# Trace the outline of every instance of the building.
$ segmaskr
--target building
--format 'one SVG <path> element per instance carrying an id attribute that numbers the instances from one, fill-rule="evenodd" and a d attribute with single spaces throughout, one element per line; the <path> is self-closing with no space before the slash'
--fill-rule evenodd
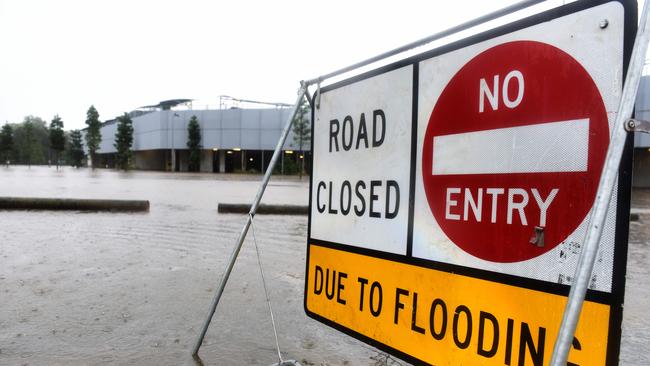
<path id="1" fill-rule="evenodd" d="M 271 108 L 246 109 L 233 107 L 226 109 L 207 109 L 199 110 L 174 108 L 180 105 L 186 105 L 191 101 L 186 98 L 161 102 L 157 105 L 144 107 L 130 113 L 134 127 L 133 152 L 133 164 L 136 169 L 145 170 L 174 171 L 188 171 L 189 152 L 187 146 L 188 137 L 187 128 L 191 117 L 196 116 L 200 125 L 202 140 L 202 147 L 200 171 L 225 173 L 230 172 L 263 172 L 269 164 L 275 148 L 292 109 L 281 105 Z M 292 129 L 283 147 L 283 154 L 276 168 L 283 172 L 295 172 L 304 161 L 306 170 L 310 171 L 309 162 L 310 141 L 303 141 L 304 156 L 300 152 L 300 141 L 295 138 Z M 118 120 L 111 120 L 103 123 L 101 129 L 102 141 L 96 159 L 99 167 L 114 167 L 116 148 L 113 146 Z M 308 112 L 303 118 L 310 119 Z"/>
<path id="2" fill-rule="evenodd" d="M 637 187 L 650 188 L 650 134 L 640 133 L 635 133 L 634 140 L 634 157 L 633 180 L 633 187 Z M 635 104 L 635 118 L 641 120 L 650 121 L 650 76 L 643 76 L 640 83 Z"/>

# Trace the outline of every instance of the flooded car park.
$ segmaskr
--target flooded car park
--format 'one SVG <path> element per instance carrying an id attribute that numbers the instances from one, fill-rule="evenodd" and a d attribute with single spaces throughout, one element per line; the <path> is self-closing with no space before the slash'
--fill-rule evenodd
<path id="1" fill-rule="evenodd" d="M 0 365 L 82 365 L 93 364 L 194 365 L 190 351 L 206 316 L 209 305 L 233 246 L 246 219 L 244 214 L 217 214 L 217 203 L 251 203 L 260 183 L 261 176 L 146 172 L 120 172 L 105 170 L 12 167 L 0 169 L 0 196 L 143 199 L 151 202 L 149 213 L 109 213 L 66 211 L 0 211 Z M 257 215 L 254 227 L 276 320 L 283 357 L 300 361 L 304 365 L 392 365 L 394 360 L 372 348 L 307 317 L 303 309 L 307 216 Z M 239 364 L 269 365 L 277 361 L 274 339 L 252 238 L 249 234 L 199 354 L 204 365 Z M 621 358 L 622 365 L 644 365 L 649 363 L 650 323 L 646 315 L 650 287 L 647 283 L 650 273 L 650 230 L 646 224 L 650 218 L 650 191 L 635 191 L 632 206 L 640 212 L 640 220 L 631 223 Z M 261 203 L 303 205 L 308 204 L 308 178 L 273 177 Z"/>

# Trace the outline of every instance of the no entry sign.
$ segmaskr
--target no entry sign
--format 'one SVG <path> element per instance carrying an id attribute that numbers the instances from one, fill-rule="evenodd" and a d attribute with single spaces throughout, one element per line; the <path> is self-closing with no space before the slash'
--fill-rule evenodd
<path id="1" fill-rule="evenodd" d="M 636 23 L 636 2 L 624 0 L 575 2 L 427 52 L 322 88 L 312 119 L 313 172 L 311 177 L 309 230 L 305 290 L 305 310 L 309 316 L 412 363 L 432 365 L 546 365 L 549 361 L 595 196 L 622 87 L 621 83 Z M 626 256 L 631 153 L 625 155 L 619 174 L 618 190 L 612 200 L 586 300 L 568 359 L 574 365 L 616 365 L 618 358 Z"/>
<path id="2" fill-rule="evenodd" d="M 479 258 L 494 262 L 516 262 L 534 258 L 554 248 L 568 237 L 582 222 L 593 204 L 609 138 L 607 113 L 600 93 L 591 76 L 572 56 L 552 45 L 534 41 L 515 41 L 501 44 L 483 51 L 464 65 L 448 83 L 437 100 L 428 122 L 422 153 L 422 172 L 427 200 L 434 216 L 446 235 L 463 250 Z M 543 243 L 531 243 L 538 233 L 543 233 Z"/>

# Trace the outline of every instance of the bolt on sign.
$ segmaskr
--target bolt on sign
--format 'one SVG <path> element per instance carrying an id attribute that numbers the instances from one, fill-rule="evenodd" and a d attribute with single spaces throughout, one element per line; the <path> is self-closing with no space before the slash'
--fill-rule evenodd
<path id="1" fill-rule="evenodd" d="M 597 190 L 636 25 L 636 2 L 624 0 L 570 3 L 322 88 L 313 118 L 313 171 L 310 188 L 310 212 L 304 307 L 309 316 L 394 355 L 420 365 L 544 365 L 549 362 Z M 585 302 L 569 356 L 570 365 L 617 365 L 620 342 L 629 212 L 631 148 L 628 143 Z"/>

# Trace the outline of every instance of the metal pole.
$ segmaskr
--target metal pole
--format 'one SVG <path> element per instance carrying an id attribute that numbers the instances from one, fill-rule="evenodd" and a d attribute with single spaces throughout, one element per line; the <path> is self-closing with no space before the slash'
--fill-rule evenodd
<path id="1" fill-rule="evenodd" d="M 562 366 L 567 364 L 568 356 L 587 290 L 603 229 L 613 189 L 616 187 L 616 181 L 627 134 L 624 126 L 632 113 L 641 76 L 648 44 L 650 37 L 648 19 L 648 5 L 646 1 L 641 17 L 619 106 L 613 127 L 611 143 L 608 150 L 603 170 L 599 184 L 597 194 L 584 244 L 575 273 L 575 281 L 571 288 L 556 341 L 550 365 L 555 366 Z"/>
<path id="2" fill-rule="evenodd" d="M 171 123 L 171 153 L 172 167 L 171 171 L 174 172 L 176 171 L 176 152 L 174 144 L 174 121 L 177 115 L 178 114 L 174 113 L 172 114 Z"/>
<path id="3" fill-rule="evenodd" d="M 292 123 L 307 89 L 307 84 L 301 82 L 301 87 L 295 104 L 278 142 L 273 155 L 254 200 L 251 206 L 248 217 L 230 257 L 229 261 L 218 288 L 215 294 L 209 310 L 208 315 L 192 351 L 193 356 L 197 355 L 203 340 L 221 297 L 243 243 L 251 224 L 251 219 L 255 214 L 271 176 L 274 167 L 278 159 L 282 152 L 282 148 L 291 128 Z"/>
<path id="4" fill-rule="evenodd" d="M 343 74 L 353 70 L 412 49 L 419 47 L 434 41 L 459 32 L 512 13 L 524 9 L 547 0 L 525 0 L 477 18 L 421 39 L 365 60 L 329 73 L 307 81 L 306 84 L 310 85 L 318 83 L 323 80 Z"/>

